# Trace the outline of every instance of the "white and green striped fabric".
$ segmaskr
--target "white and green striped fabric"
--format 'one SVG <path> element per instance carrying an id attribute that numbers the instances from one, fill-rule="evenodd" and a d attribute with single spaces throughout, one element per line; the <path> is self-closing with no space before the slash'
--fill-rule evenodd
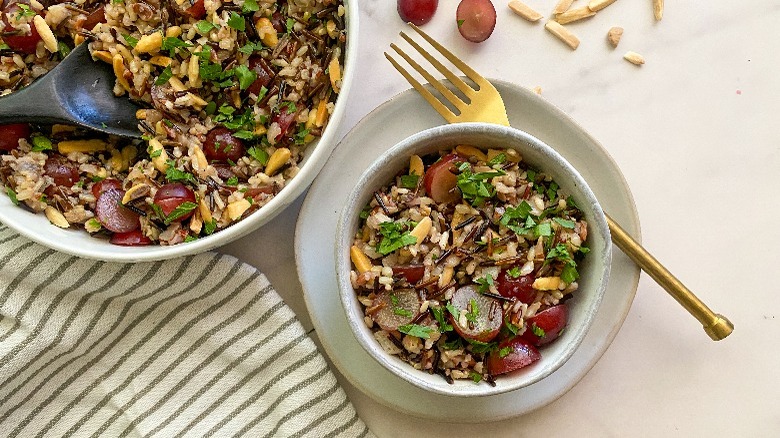
<path id="1" fill-rule="evenodd" d="M 105 263 L 71 257 L 37 245 L 0 224 L 0 435 L 6 437 L 75 436 L 82 437 L 113 436 L 211 436 L 291 437 L 370 436 L 311 339 L 262 274 L 234 258 L 213 253 L 154 263 L 130 264 Z"/>

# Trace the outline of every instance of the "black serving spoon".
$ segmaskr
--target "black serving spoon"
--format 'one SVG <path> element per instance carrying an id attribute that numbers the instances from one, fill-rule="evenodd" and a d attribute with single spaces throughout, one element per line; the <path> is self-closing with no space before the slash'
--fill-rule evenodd
<path id="1" fill-rule="evenodd" d="M 112 92 L 116 78 L 109 64 L 93 61 L 86 44 L 80 44 L 62 62 L 49 72 L 21 90 L 0 98 L 0 124 L 23 123 L 23 122 L 47 124 L 62 123 L 80 126 L 104 133 L 127 137 L 141 138 L 135 114 L 139 107 L 126 98 L 116 97 Z"/>

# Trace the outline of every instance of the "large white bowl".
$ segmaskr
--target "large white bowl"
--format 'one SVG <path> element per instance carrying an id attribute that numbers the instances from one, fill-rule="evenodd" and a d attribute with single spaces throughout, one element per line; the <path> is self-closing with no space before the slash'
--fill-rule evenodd
<path id="1" fill-rule="evenodd" d="M 451 396 L 486 396 L 514 390 L 530 385 L 549 375 L 567 361 L 576 350 L 593 322 L 607 285 L 611 263 L 611 241 L 605 216 L 596 198 L 582 177 L 567 161 L 551 148 L 529 134 L 513 128 L 483 123 L 462 123 L 431 128 L 403 140 L 378 158 L 359 178 L 342 211 L 337 228 L 335 255 L 340 298 L 345 309 L 347 320 L 357 341 L 377 361 L 395 375 L 425 390 Z M 541 349 L 542 358 L 537 362 L 518 371 L 497 377 L 495 387 L 485 383 L 475 384 L 469 380 L 449 384 L 439 376 L 416 370 L 396 356 L 387 354 L 373 337 L 372 332 L 365 324 L 363 310 L 350 283 L 351 262 L 349 251 L 359 224 L 359 213 L 370 200 L 374 192 L 387 184 L 396 174 L 407 166 L 411 154 L 423 155 L 454 147 L 459 144 L 468 144 L 483 148 L 513 148 L 520 152 L 524 162 L 551 175 L 561 188 L 573 196 L 589 225 L 587 243 L 590 251 L 579 267 L 579 289 L 573 299 L 567 302 L 569 313 L 568 326 L 559 339 Z"/>
<path id="2" fill-rule="evenodd" d="M 320 139 L 307 147 L 300 165 L 301 171 L 270 202 L 238 223 L 216 233 L 191 242 L 168 246 L 156 246 L 124 247 L 110 244 L 107 239 L 92 238 L 84 230 L 58 228 L 52 225 L 43 214 L 35 214 L 25 209 L 15 206 L 7 196 L 0 196 L 0 221 L 31 240 L 59 251 L 81 257 L 106 261 L 127 262 L 156 261 L 205 252 L 233 241 L 253 231 L 268 222 L 293 202 L 310 185 L 327 161 L 338 141 L 337 135 L 347 106 L 357 60 L 358 22 L 358 0 L 344 0 L 347 36 L 344 71 L 341 89 L 331 118 Z"/>

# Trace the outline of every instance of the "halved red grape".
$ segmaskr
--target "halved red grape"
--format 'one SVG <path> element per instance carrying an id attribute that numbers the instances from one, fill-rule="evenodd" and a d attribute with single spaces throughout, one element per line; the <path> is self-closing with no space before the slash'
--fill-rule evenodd
<path id="1" fill-rule="evenodd" d="M 458 30 L 465 39 L 477 43 L 484 41 L 492 34 L 496 23 L 496 12 L 494 6 L 490 0 L 461 0 L 456 12 Z"/>
<path id="2" fill-rule="evenodd" d="M 116 190 L 122 190 L 122 184 L 119 180 L 111 178 L 107 178 L 97 182 L 93 185 L 91 190 L 93 194 L 96 198 L 100 196 L 100 194 L 107 190 L 111 189 Z"/>
<path id="3" fill-rule="evenodd" d="M 53 179 L 55 185 L 67 187 L 72 187 L 79 179 L 79 172 L 78 165 L 61 155 L 53 154 L 46 159 L 44 166 L 44 173 Z"/>
<path id="4" fill-rule="evenodd" d="M 234 136 L 232 132 L 228 129 L 223 127 L 218 127 L 211 130 L 207 135 L 204 145 L 204 153 L 209 160 L 225 161 L 230 160 L 235 162 L 243 156 L 245 152 L 244 145 L 242 140 Z"/>
<path id="5" fill-rule="evenodd" d="M 151 245 L 152 241 L 146 236 L 143 233 L 140 229 L 136 230 L 123 233 L 114 233 L 110 239 L 110 243 L 117 245 L 124 246 L 142 246 Z"/>
<path id="6" fill-rule="evenodd" d="M 493 376 L 503 374 L 523 368 L 541 359 L 539 351 L 532 345 L 522 338 L 515 338 L 500 343 L 497 349 L 491 352 L 487 360 L 488 370 Z"/>
<path id="7" fill-rule="evenodd" d="M 513 277 L 510 273 L 511 269 L 503 269 L 496 280 L 498 290 L 501 295 L 507 297 L 513 297 L 527 304 L 533 303 L 538 292 L 532 287 L 535 279 L 535 274 L 530 274 L 517 277 Z M 518 269 L 520 267 L 512 267 Z"/>
<path id="8" fill-rule="evenodd" d="M 419 313 L 421 303 L 417 292 L 413 289 L 401 289 L 390 291 L 382 291 L 374 298 L 371 307 L 367 308 L 366 312 L 382 329 L 390 331 L 396 330 L 401 326 L 410 323 Z"/>
<path id="9" fill-rule="evenodd" d="M 259 96 L 263 87 L 267 87 L 271 81 L 271 77 L 267 70 L 263 66 L 263 60 L 261 56 L 257 55 L 252 55 L 248 61 L 248 67 L 257 74 L 257 79 L 248 87 L 248 91 L 253 94 Z"/>
<path id="10" fill-rule="evenodd" d="M 28 139 L 30 136 L 31 131 L 29 125 L 25 123 L 20 123 L 18 124 L 14 124 L 0 125 L 0 150 L 5 151 L 10 151 L 19 147 L 19 140 L 23 138 Z"/>
<path id="11" fill-rule="evenodd" d="M 418 26 L 427 23 L 432 17 L 436 11 L 438 4 L 438 0 L 397 0 L 397 8 L 399 15 L 404 22 L 411 22 Z"/>
<path id="12" fill-rule="evenodd" d="M 153 203 L 158 205 L 167 218 L 177 207 L 186 202 L 194 203 L 196 199 L 194 192 L 188 187 L 180 183 L 170 183 L 164 185 L 156 192 Z M 192 210 L 177 218 L 172 219 L 172 221 L 180 221 L 189 218 L 195 212 Z"/>
<path id="13" fill-rule="evenodd" d="M 539 346 L 547 344 L 558 338 L 560 334 L 566 326 L 568 317 L 568 311 L 565 304 L 559 304 L 539 312 L 534 316 L 526 319 L 527 328 L 522 337 L 534 345 Z"/>
<path id="14" fill-rule="evenodd" d="M 174 7 L 173 8 L 177 13 L 182 15 L 186 15 L 198 20 L 204 18 L 206 14 L 204 0 L 188 0 L 181 2 L 181 4 L 177 1 L 170 4 Z"/>
<path id="15" fill-rule="evenodd" d="M 294 122 L 297 116 L 297 112 L 290 109 L 289 105 L 282 105 L 280 110 L 272 118 L 272 122 L 278 123 L 280 129 L 280 133 L 275 137 L 275 140 L 278 141 L 285 137 L 289 135 L 290 128 L 294 125 Z"/>
<path id="16" fill-rule="evenodd" d="M 425 271 L 425 266 L 421 264 L 414 265 L 400 265 L 392 267 L 394 277 L 395 276 L 401 276 L 405 277 L 408 283 L 413 284 L 417 283 L 424 275 Z"/>
<path id="17" fill-rule="evenodd" d="M 110 231 L 117 233 L 126 233 L 140 228 L 140 223 L 138 214 L 124 207 L 121 203 L 122 198 L 124 194 L 123 190 L 108 189 L 102 192 L 97 199 L 95 209 L 95 213 L 102 226 Z"/>
<path id="18" fill-rule="evenodd" d="M 482 342 L 490 342 L 499 334 L 503 319 L 503 307 L 499 301 L 479 293 L 476 287 L 472 285 L 468 285 L 455 290 L 450 302 L 458 311 L 458 319 L 450 314 L 451 324 L 460 335 L 465 338 Z M 463 314 L 465 314 L 466 325 L 461 325 L 460 321 Z"/>
<path id="19" fill-rule="evenodd" d="M 105 16 L 105 12 L 104 5 L 100 5 L 100 6 L 87 16 L 85 20 L 81 24 L 82 29 L 87 30 L 91 30 L 99 23 L 106 23 L 107 20 Z"/>
<path id="20" fill-rule="evenodd" d="M 427 193 L 432 199 L 438 203 L 448 203 L 457 201 L 461 198 L 461 194 L 457 187 L 457 176 L 451 171 L 455 169 L 455 162 L 460 161 L 467 161 L 463 158 L 456 154 L 448 154 L 429 167 L 424 176 L 424 185 Z"/>
<path id="21" fill-rule="evenodd" d="M 18 1 L 14 2 L 8 2 L 2 11 L 2 20 L 5 24 L 3 40 L 10 48 L 19 51 L 30 54 L 35 53 L 37 44 L 41 39 L 36 28 L 32 22 L 32 16 L 29 20 L 29 31 L 16 29 L 10 23 L 9 17 L 13 17 L 24 12 L 19 5 L 22 4 L 29 5 L 29 1 Z"/>

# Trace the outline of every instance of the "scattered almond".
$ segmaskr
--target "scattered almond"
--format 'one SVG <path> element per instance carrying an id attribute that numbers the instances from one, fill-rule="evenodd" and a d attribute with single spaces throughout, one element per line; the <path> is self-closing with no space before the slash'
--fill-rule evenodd
<path id="1" fill-rule="evenodd" d="M 509 2 L 509 8 L 518 15 L 530 22 L 535 22 L 544 17 L 539 13 L 527 5 L 517 0 L 514 0 Z"/>
<path id="2" fill-rule="evenodd" d="M 573 50 L 576 50 L 580 42 L 578 38 L 571 32 L 559 23 L 551 20 L 545 24 L 545 28 L 551 33 L 566 44 Z"/>
<path id="3" fill-rule="evenodd" d="M 598 11 L 605 8 L 615 2 L 617 0 L 591 0 L 588 5 L 588 8 L 593 11 Z"/>
<path id="4" fill-rule="evenodd" d="M 635 52 L 631 51 L 629 51 L 624 55 L 624 59 L 625 59 L 635 65 L 641 65 L 645 63 L 643 56 Z"/>
<path id="5" fill-rule="evenodd" d="M 617 47 L 623 33 L 623 27 L 613 27 L 609 29 L 607 37 L 609 41 L 613 48 Z"/>
<path id="6" fill-rule="evenodd" d="M 44 211 L 45 215 L 49 219 L 51 223 L 60 228 L 69 228 L 70 225 L 62 213 L 55 208 L 51 206 L 47 206 Z"/>
<path id="7" fill-rule="evenodd" d="M 542 88 L 540 86 L 536 86 L 531 90 L 535 93 L 539 95 L 543 94 L 542 93 Z"/>
<path id="8" fill-rule="evenodd" d="M 664 4 L 664 0 L 653 0 L 654 18 L 655 16 L 656 21 L 660 21 L 661 20 L 663 16 Z"/>
<path id="9" fill-rule="evenodd" d="M 567 11 L 571 6 L 574 0 L 559 0 L 552 12 L 553 15 L 556 15 L 561 14 Z"/>
<path id="10" fill-rule="evenodd" d="M 590 9 L 586 6 L 582 7 L 568 10 L 562 14 L 556 15 L 555 20 L 557 22 L 560 24 L 565 24 L 577 21 L 594 16 L 596 13 Z"/>

